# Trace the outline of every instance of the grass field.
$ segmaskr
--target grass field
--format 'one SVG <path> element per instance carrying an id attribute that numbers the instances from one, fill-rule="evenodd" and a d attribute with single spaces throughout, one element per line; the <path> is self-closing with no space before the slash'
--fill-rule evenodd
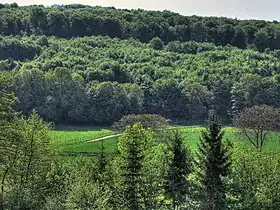
<path id="1" fill-rule="evenodd" d="M 99 148 L 96 146 L 92 147 L 92 146 L 85 142 L 108 136 L 113 134 L 113 131 L 112 131 L 105 127 L 79 126 L 61 126 L 54 128 L 56 129 L 51 131 L 51 135 L 55 145 L 59 147 L 61 147 L 62 151 L 67 152 L 94 152 L 98 151 Z"/>
<path id="2" fill-rule="evenodd" d="M 61 126 L 50 132 L 56 145 L 60 147 L 63 152 L 75 154 L 84 153 L 98 153 L 100 150 L 101 141 L 91 142 L 87 142 L 93 140 L 97 140 L 103 137 L 114 135 L 114 132 L 108 128 L 104 127 L 80 126 Z M 179 128 L 185 140 L 185 144 L 194 152 L 197 148 L 201 134 L 202 127 L 196 126 L 186 126 Z M 251 145 L 246 139 L 240 136 L 237 132 L 235 128 L 231 127 L 224 128 L 225 133 L 224 139 L 231 141 L 234 145 L 238 145 L 242 147 L 247 147 Z M 278 150 L 280 148 L 279 139 L 279 135 L 272 135 L 266 143 L 263 151 L 268 151 L 270 152 Z M 115 151 L 116 147 L 117 147 L 118 137 L 112 137 L 103 141 L 106 153 L 111 153 Z"/>

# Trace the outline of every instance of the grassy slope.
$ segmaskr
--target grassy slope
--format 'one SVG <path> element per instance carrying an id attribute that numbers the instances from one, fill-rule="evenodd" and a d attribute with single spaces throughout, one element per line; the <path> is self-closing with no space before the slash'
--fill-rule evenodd
<path id="1" fill-rule="evenodd" d="M 53 138 L 53 140 L 56 145 L 61 147 L 63 151 L 72 152 L 91 152 L 92 148 L 88 146 L 89 145 L 84 143 L 84 142 L 96 139 L 110 135 L 114 132 L 106 128 L 101 127 L 83 126 L 60 126 L 55 129 L 56 130 L 51 131 L 51 134 Z"/>
<path id="2" fill-rule="evenodd" d="M 92 140 L 111 135 L 114 133 L 107 128 L 97 127 L 80 127 L 70 126 L 61 128 L 61 127 L 51 132 L 54 140 L 57 145 L 61 146 L 62 150 L 66 152 L 79 153 L 89 152 L 96 153 L 99 151 L 100 146 L 101 142 L 97 142 L 87 143 L 86 141 Z M 193 127 L 187 126 L 189 127 L 181 127 L 180 129 L 185 140 L 185 144 L 194 152 L 197 148 L 201 134 L 202 127 L 197 126 Z M 246 147 L 250 146 L 250 143 L 239 135 L 234 128 L 230 127 L 224 128 L 225 134 L 224 139 L 229 140 L 234 144 L 242 147 Z M 276 135 L 272 137 L 267 141 L 264 150 L 267 151 L 274 151 L 279 148 L 279 141 L 278 143 L 279 136 Z M 118 138 L 114 137 L 103 141 L 107 152 L 109 153 L 114 152 L 117 146 Z"/>

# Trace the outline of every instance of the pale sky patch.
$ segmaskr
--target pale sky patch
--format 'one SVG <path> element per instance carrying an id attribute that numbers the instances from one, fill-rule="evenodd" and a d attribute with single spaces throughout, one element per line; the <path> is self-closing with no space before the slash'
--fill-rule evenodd
<path id="1" fill-rule="evenodd" d="M 96 6 L 94 5 L 105 6 L 113 6 L 117 8 L 123 8 L 134 9 L 141 8 L 149 10 L 169 10 L 180 13 L 184 15 L 214 16 L 223 16 L 242 19 L 253 19 L 280 20 L 280 14 L 279 10 L 280 6 L 280 0 L 47 0 L 17 0 L 16 2 L 20 5 L 41 4 L 45 5 L 62 4 L 71 4 L 76 3 L 89 5 Z M 10 3 L 15 2 L 15 0 L 0 0 L 1 3 Z"/>

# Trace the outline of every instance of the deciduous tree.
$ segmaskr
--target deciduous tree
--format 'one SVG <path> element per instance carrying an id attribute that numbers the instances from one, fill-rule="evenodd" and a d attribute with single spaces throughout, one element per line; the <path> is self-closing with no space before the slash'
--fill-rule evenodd
<path id="1" fill-rule="evenodd" d="M 254 106 L 250 108 L 246 108 L 239 113 L 235 115 L 234 120 L 235 125 L 237 126 L 241 134 L 246 137 L 247 140 L 257 149 L 262 150 L 264 145 L 266 141 L 269 137 L 269 134 L 280 129 L 280 109 L 265 105 L 260 106 Z"/>

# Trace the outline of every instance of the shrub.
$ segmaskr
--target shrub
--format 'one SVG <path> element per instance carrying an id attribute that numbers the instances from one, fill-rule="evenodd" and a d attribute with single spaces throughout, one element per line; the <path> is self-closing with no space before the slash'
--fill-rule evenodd
<path id="1" fill-rule="evenodd" d="M 149 129 L 156 130 L 161 129 L 168 125 L 168 124 L 167 120 L 163 117 L 159 115 L 148 114 L 144 114 L 142 115 L 128 115 L 124 116 L 118 121 L 113 124 L 112 128 L 117 131 L 125 131 L 126 127 L 130 125 L 134 125 L 136 123 L 140 122 L 143 126 L 144 129 L 151 128 Z"/>

